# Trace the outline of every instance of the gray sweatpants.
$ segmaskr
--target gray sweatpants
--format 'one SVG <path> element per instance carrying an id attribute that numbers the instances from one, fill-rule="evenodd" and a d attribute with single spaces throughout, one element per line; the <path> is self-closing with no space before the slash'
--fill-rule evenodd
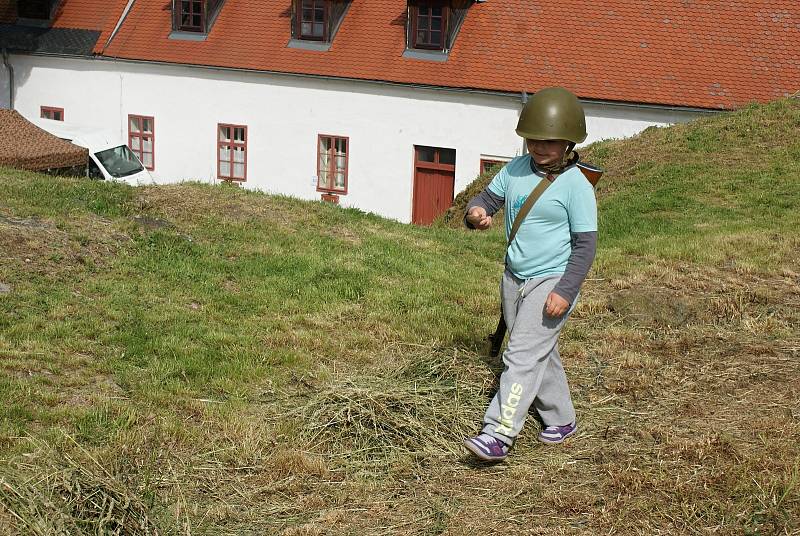
<path id="1" fill-rule="evenodd" d="M 552 318 L 544 312 L 546 299 L 562 275 L 547 276 L 524 281 L 505 271 L 501 285 L 501 296 L 504 315 L 509 332 L 509 339 L 503 358 L 505 367 L 500 379 L 500 387 L 486 411 L 483 432 L 511 444 L 522 429 L 530 407 L 534 406 L 546 426 L 562 426 L 574 422 L 576 417 L 567 381 L 558 350 L 558 336 L 572 308 L 560 318 Z"/>

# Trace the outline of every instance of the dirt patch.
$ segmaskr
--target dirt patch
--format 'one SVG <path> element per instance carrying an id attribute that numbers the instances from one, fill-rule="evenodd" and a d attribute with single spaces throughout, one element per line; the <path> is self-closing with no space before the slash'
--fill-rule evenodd
<path id="1" fill-rule="evenodd" d="M 697 318 L 702 312 L 695 301 L 687 297 L 679 295 L 670 289 L 652 288 L 637 288 L 617 291 L 610 296 L 608 302 L 609 310 L 624 317 L 626 321 L 648 326 L 680 327 L 686 325 Z"/>
<path id="2" fill-rule="evenodd" d="M 322 234 L 352 245 L 361 245 L 361 237 L 352 230 L 346 227 L 340 225 L 338 226 L 332 226 L 321 231 Z"/>
<path id="3" fill-rule="evenodd" d="M 125 392 L 116 382 L 111 376 L 95 374 L 85 379 L 71 381 L 69 387 L 65 386 L 63 393 L 63 399 L 65 404 L 72 406 L 88 407 L 95 406 L 98 402 L 102 402 L 112 398 L 124 398 Z"/>
<path id="4" fill-rule="evenodd" d="M 35 219 L 22 219 L 7 217 L 0 215 L 0 225 L 35 229 L 39 229 L 51 227 L 51 225 L 42 222 Z"/>
<path id="5" fill-rule="evenodd" d="M 168 228 L 175 227 L 171 222 L 161 219 L 153 217 L 147 216 L 138 215 L 133 217 L 134 222 L 140 227 L 149 230 L 155 230 Z"/>
<path id="6" fill-rule="evenodd" d="M 88 214 L 68 222 L 60 222 L 30 219 L 0 218 L 0 250 L 4 261 L 12 275 L 6 283 L 11 284 L 29 279 L 33 275 L 53 279 L 78 276 L 95 267 L 105 265 L 113 259 L 122 243 L 128 240 L 128 236 L 118 231 L 110 221 L 95 215 Z"/>

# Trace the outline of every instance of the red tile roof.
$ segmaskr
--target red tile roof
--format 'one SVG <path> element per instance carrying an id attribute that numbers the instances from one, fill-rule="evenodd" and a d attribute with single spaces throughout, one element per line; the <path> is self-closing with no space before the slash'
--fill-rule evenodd
<path id="1" fill-rule="evenodd" d="M 169 40 L 171 21 L 167 0 L 138 0 L 109 47 L 102 48 L 117 18 L 107 16 L 96 52 L 112 57 L 419 84 L 514 92 L 533 91 L 546 86 L 561 85 L 588 99 L 710 108 L 731 108 L 753 101 L 769 101 L 800 90 L 800 3 L 796 0 L 751 0 L 742 3 L 726 0 L 602 1 L 564 0 L 556 3 L 539 0 L 492 0 L 472 6 L 446 63 L 404 58 L 406 0 L 354 0 L 328 53 L 286 47 L 290 37 L 289 0 L 226 0 L 217 20 L 205 42 Z M 73 8 L 76 19 L 96 17 L 102 0 L 65 0 L 65 13 Z M 125 1 L 114 1 L 117 15 Z"/>
<path id="2" fill-rule="evenodd" d="M 104 45 L 115 26 L 128 0 L 65 0 L 60 6 L 54 18 L 52 26 L 58 28 L 66 28 L 95 30 L 102 31 L 97 45 Z"/>

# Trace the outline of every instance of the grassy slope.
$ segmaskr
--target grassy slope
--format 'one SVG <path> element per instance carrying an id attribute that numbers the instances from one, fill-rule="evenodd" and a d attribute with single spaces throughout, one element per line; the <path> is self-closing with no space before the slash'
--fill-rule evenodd
<path id="1" fill-rule="evenodd" d="M 784 255 L 792 245 L 791 236 L 777 242 L 761 238 L 796 222 L 793 209 L 800 194 L 800 182 L 796 180 L 797 163 L 800 158 L 800 143 L 797 139 L 797 100 L 747 108 L 736 113 L 710 117 L 693 123 L 665 128 L 652 127 L 633 139 L 596 143 L 581 151 L 582 158 L 607 169 L 598 187 L 601 235 L 605 252 L 613 248 L 615 254 L 647 256 L 650 252 L 686 261 L 719 264 L 744 247 L 753 268 L 774 269 L 787 261 Z M 490 182 L 491 173 L 480 177 L 458 196 L 446 224 L 452 227 L 460 227 L 466 203 Z"/>
<path id="2" fill-rule="evenodd" d="M 478 467 L 461 453 L 459 438 L 477 428 L 498 367 L 482 358 L 483 338 L 495 321 L 502 242 L 498 229 L 485 233 L 404 226 L 354 211 L 227 188 L 187 185 L 134 189 L 121 185 L 59 179 L 7 170 L 0 172 L 4 195 L 0 202 L 0 282 L 12 288 L 0 294 L 0 453 L 0 532 L 88 534 L 121 527 L 126 534 L 336 534 L 473 534 L 488 528 L 543 533 L 763 533 L 799 531 L 800 345 L 800 238 L 800 101 L 760 106 L 688 125 L 648 130 L 636 139 L 593 144 L 585 157 L 609 169 L 599 189 L 601 249 L 583 297 L 563 337 L 562 347 L 582 425 L 582 435 L 560 449 L 536 445 L 534 421 L 524 433 L 507 465 Z"/>

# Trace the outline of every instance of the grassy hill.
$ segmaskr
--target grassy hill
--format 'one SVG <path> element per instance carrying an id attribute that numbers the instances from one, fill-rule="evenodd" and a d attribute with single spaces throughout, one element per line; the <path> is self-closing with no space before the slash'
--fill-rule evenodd
<path id="1" fill-rule="evenodd" d="M 560 344 L 583 431 L 561 448 L 536 444 L 532 418 L 506 464 L 477 465 L 462 452 L 461 438 L 477 430 L 501 364 L 485 357 L 485 338 L 496 322 L 503 244 L 499 229 L 477 234 L 444 226 L 425 228 L 402 225 L 353 210 L 222 187 L 193 184 L 138 188 L 0 169 L 0 534 L 102 534 L 469 535 L 492 529 L 534 534 L 767 534 L 800 532 L 800 237 L 800 100 L 786 100 L 669 128 L 651 129 L 634 139 L 594 144 L 584 157 L 608 169 L 598 191 L 601 236 L 598 257 Z"/>

